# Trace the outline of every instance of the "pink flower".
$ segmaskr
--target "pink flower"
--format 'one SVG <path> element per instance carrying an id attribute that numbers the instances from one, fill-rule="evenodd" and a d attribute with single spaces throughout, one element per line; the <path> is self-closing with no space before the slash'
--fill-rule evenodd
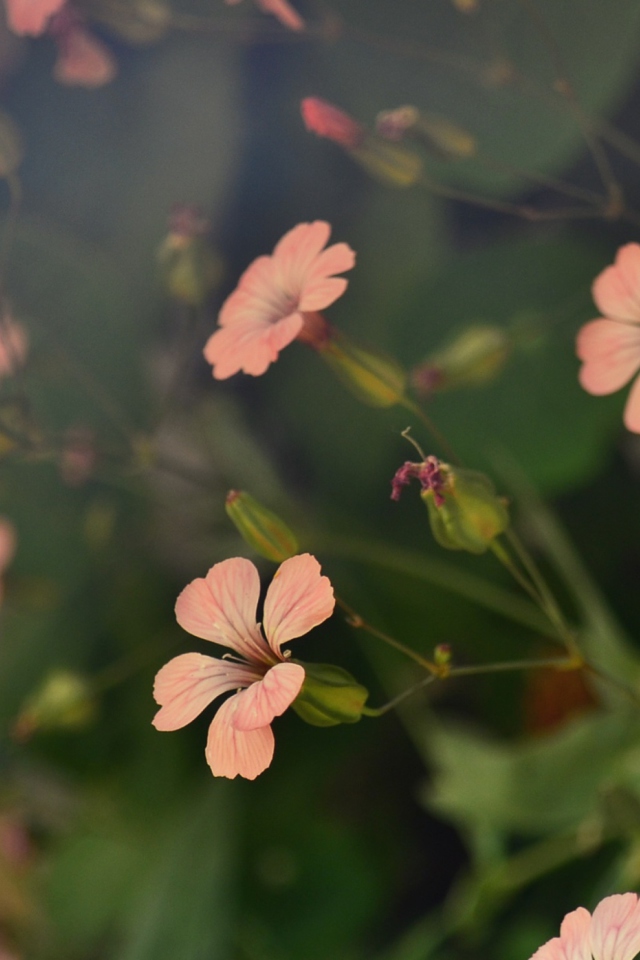
<path id="1" fill-rule="evenodd" d="M 29 343 L 26 331 L 21 324 L 13 320 L 8 313 L 0 321 L 0 378 L 13 374 L 24 362 L 27 356 Z"/>
<path id="2" fill-rule="evenodd" d="M 329 306 L 345 292 L 348 281 L 333 275 L 352 268 L 355 263 L 355 253 L 346 243 L 338 243 L 324 249 L 331 232 L 330 224 L 322 221 L 299 224 L 283 236 L 270 256 L 261 256 L 252 263 L 243 274 L 236 289 L 223 304 L 218 320 L 219 328 L 209 339 L 204 349 L 204 357 L 213 367 L 213 376 L 218 379 L 228 378 L 240 370 L 255 376 L 263 374 L 285 346 L 292 342 L 303 330 L 306 312 L 313 314 Z"/>
<path id="3" fill-rule="evenodd" d="M 64 4 L 66 0 L 5 0 L 8 27 L 15 33 L 21 35 L 26 34 L 36 36 L 44 32 L 51 16 L 59 11 Z"/>
<path id="4" fill-rule="evenodd" d="M 3 575 L 5 571 L 11 563 L 15 555 L 17 543 L 17 535 L 16 530 L 12 522 L 4 517 L 0 517 L 0 604 L 4 598 L 5 589 Z"/>
<path id="5" fill-rule="evenodd" d="M 302 100 L 300 105 L 302 117 L 306 128 L 318 136 L 330 139 L 341 146 L 348 149 L 354 149 L 361 145 L 366 133 L 365 129 L 347 113 L 329 102 L 317 97 L 309 97 Z"/>
<path id="6" fill-rule="evenodd" d="M 258 571 L 249 560 L 240 558 L 228 559 L 213 566 L 205 577 L 194 580 L 181 593 L 176 604 L 176 616 L 179 624 L 192 635 L 230 648 L 237 656 L 219 659 L 196 653 L 183 654 L 170 661 L 157 673 L 153 696 L 161 706 L 152 723 L 160 731 L 176 730 L 188 724 L 217 697 L 231 690 L 237 691 L 220 706 L 209 728 L 205 757 L 214 775 L 234 778 L 239 775 L 252 780 L 270 765 L 274 750 L 274 739 L 270 724 L 275 717 L 282 714 L 298 695 L 305 678 L 304 666 L 287 660 L 289 652 L 281 652 L 282 644 L 301 636 L 331 616 L 335 604 L 332 587 L 327 577 L 321 576 L 318 561 L 307 553 L 287 559 L 279 568 L 266 594 L 263 618 L 265 640 L 255 617 L 260 589 Z"/>
<path id="7" fill-rule="evenodd" d="M 51 20 L 49 31 L 55 40 L 58 50 L 58 55 L 53 72 L 55 80 L 66 85 L 96 88 L 104 85 L 113 80 L 117 72 L 117 63 L 108 48 L 87 30 L 81 16 L 67 5 Z"/>
<path id="8" fill-rule="evenodd" d="M 617 960 L 632 960 L 640 950 L 640 905 L 636 893 L 609 896 L 598 904 L 592 915 L 582 907 L 566 915 L 561 925 L 559 937 L 551 939 L 535 952 L 530 960 Z"/>
<path id="9" fill-rule="evenodd" d="M 300 31 L 304 29 L 304 21 L 287 0 L 256 0 L 256 4 L 263 12 L 274 15 L 283 25 L 289 29 L 296 31 Z M 227 4 L 234 5 L 241 0 L 226 0 Z"/>
<path id="10" fill-rule="evenodd" d="M 630 243 L 620 248 L 614 264 L 606 268 L 595 280 L 592 291 L 595 302 L 603 316 L 588 323 L 579 331 L 576 346 L 578 357 L 584 362 L 579 375 L 580 383 L 586 391 L 594 395 L 605 395 L 616 391 L 625 385 L 640 369 L 640 244 Z M 625 407 L 624 422 L 629 431 L 640 433 L 640 379 L 633 385 Z"/>

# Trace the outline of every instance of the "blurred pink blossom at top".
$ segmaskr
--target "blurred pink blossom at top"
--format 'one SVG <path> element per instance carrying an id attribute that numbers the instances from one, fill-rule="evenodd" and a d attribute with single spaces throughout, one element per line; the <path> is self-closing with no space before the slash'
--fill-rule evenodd
<path id="1" fill-rule="evenodd" d="M 531 960 L 623 960 L 632 960 L 640 951 L 640 905 L 636 893 L 626 893 L 607 897 L 597 905 L 592 916 L 583 906 L 566 915 L 561 925 L 560 936 L 549 940 L 534 953 Z"/>
<path id="2" fill-rule="evenodd" d="M 17 543 L 17 533 L 15 527 L 11 521 L 4 517 L 0 517 L 0 603 L 3 601 L 5 589 L 3 577 L 4 573 L 13 560 L 16 551 Z"/>
<path id="3" fill-rule="evenodd" d="M 29 343 L 28 336 L 24 327 L 6 313 L 0 322 L 0 378 L 14 373 L 24 362 L 28 353 Z"/>
<path id="4" fill-rule="evenodd" d="M 302 31 L 305 26 L 304 21 L 287 0 L 255 0 L 256 4 L 263 12 L 274 15 L 283 25 L 289 29 L 296 31 Z M 227 4 L 234 5 L 241 1 L 239 0 L 226 0 Z"/>
<path id="5" fill-rule="evenodd" d="M 338 243 L 324 249 L 331 232 L 330 225 L 322 220 L 298 225 L 283 236 L 270 256 L 260 256 L 245 270 L 236 288 L 223 305 L 218 319 L 219 327 L 209 339 L 204 349 L 204 357 L 213 367 L 213 376 L 218 379 L 226 379 L 241 370 L 255 376 L 263 374 L 285 346 L 292 342 L 302 331 L 305 321 L 305 312 L 312 314 L 329 306 L 345 292 L 348 281 L 333 275 L 352 268 L 355 263 L 355 253 L 346 243 Z"/>
<path id="6" fill-rule="evenodd" d="M 113 80 L 117 72 L 117 62 L 107 47 L 86 28 L 83 18 L 70 6 L 66 4 L 52 19 L 49 26 L 49 31 L 56 43 L 58 50 L 58 55 L 53 72 L 55 80 L 66 85 L 96 88 L 104 85 Z"/>
<path id="7" fill-rule="evenodd" d="M 65 0 L 5 0 L 8 27 L 16 34 L 37 36 L 43 33 L 47 27 L 50 18 L 64 6 Z"/>
<path id="8" fill-rule="evenodd" d="M 308 553 L 289 558 L 279 567 L 266 594 L 263 617 L 264 637 L 256 620 L 260 583 L 257 568 L 248 559 L 232 558 L 214 565 L 205 577 L 194 580 L 181 592 L 176 604 L 176 616 L 179 624 L 192 635 L 230 648 L 235 654 L 231 659 L 218 659 L 196 653 L 188 653 L 175 657 L 157 673 L 153 695 L 161 707 L 152 722 L 159 731 L 178 730 L 196 718 L 214 699 L 229 691 L 237 691 L 220 706 L 209 728 L 205 757 L 214 776 L 255 778 L 269 766 L 275 750 L 271 722 L 288 708 L 300 692 L 305 676 L 304 666 L 287 660 L 288 652 L 281 651 L 282 644 L 301 636 L 331 616 L 335 603 L 332 587 L 327 577 L 321 575 L 319 562 Z"/>
<path id="9" fill-rule="evenodd" d="M 576 345 L 577 355 L 584 362 L 579 375 L 580 382 L 585 390 L 594 395 L 604 395 L 620 390 L 640 369 L 640 244 L 631 243 L 619 248 L 614 264 L 602 271 L 596 279 L 592 289 L 594 300 L 602 315 L 583 326 L 578 334 Z M 624 412 L 624 423 L 630 431 L 640 433 L 640 378 L 631 388 Z"/>
<path id="10" fill-rule="evenodd" d="M 318 136 L 329 139 L 347 149 L 354 149 L 360 146 L 366 134 L 365 129 L 347 113 L 336 106 L 321 98 L 315 97 L 307 97 L 302 100 L 300 106 L 302 118 L 307 130 L 314 133 Z"/>

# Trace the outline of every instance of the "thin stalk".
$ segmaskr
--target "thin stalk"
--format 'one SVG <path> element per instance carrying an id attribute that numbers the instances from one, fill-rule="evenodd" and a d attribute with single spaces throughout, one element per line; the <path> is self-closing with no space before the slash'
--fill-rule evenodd
<path id="1" fill-rule="evenodd" d="M 370 624 L 348 605 L 345 601 L 340 598 L 336 598 L 338 604 L 347 614 L 349 625 L 356 629 L 361 629 L 373 636 L 381 640 L 408 657 L 425 669 L 432 675 L 437 676 L 440 674 L 440 668 L 432 662 L 424 658 L 419 654 L 399 641 Z"/>
<path id="2" fill-rule="evenodd" d="M 410 412 L 417 416 L 444 452 L 448 459 L 460 466 L 461 461 L 451 444 L 438 428 L 426 412 L 416 403 L 406 396 L 401 401 L 402 406 Z"/>

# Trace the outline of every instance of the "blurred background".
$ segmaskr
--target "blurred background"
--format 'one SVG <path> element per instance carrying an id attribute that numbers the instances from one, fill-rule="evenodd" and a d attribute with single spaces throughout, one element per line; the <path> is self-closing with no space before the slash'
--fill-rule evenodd
<path id="1" fill-rule="evenodd" d="M 183 731 L 163 735 L 151 728 L 153 675 L 174 654 L 208 648 L 176 625 L 172 605 L 186 583 L 226 556 L 252 556 L 268 582 L 275 568 L 250 553 L 224 512 L 228 489 L 246 489 L 290 524 L 344 599 L 368 621 L 426 656 L 446 642 L 461 665 L 554 654 L 529 606 L 494 558 L 451 555 L 435 544 L 416 490 L 391 503 L 390 477 L 414 453 L 399 433 L 409 425 L 428 453 L 442 453 L 406 410 L 368 408 L 338 383 L 311 350 L 294 343 L 264 377 L 214 381 L 200 351 L 245 266 L 297 223 L 321 218 L 358 253 L 347 293 L 328 311 L 332 324 L 412 368 L 465 335 L 493 344 L 478 375 L 425 398 L 429 413 L 468 465 L 488 471 L 514 503 L 513 516 L 596 662 L 625 684 L 639 675 L 640 441 L 621 427 L 623 396 L 591 398 L 578 385 L 574 341 L 578 326 L 597 315 L 589 293 L 593 279 L 640 230 L 639 7 L 637 0 L 330 0 L 294 0 L 306 29 L 294 33 L 251 4 L 202 0 L 89 0 L 76 10 L 118 64 L 114 79 L 95 88 L 55 81 L 55 37 L 19 38 L 2 28 L 0 157 L 7 184 L 0 268 L 9 312 L 29 336 L 27 361 L 0 383 L 0 513 L 15 528 L 17 550 L 5 574 L 0 623 L 0 957 L 7 960 L 375 960 L 527 959 L 572 908 L 640 885 L 640 713 L 632 698 L 579 672 L 534 671 L 443 681 L 382 718 L 319 730 L 290 713 L 276 721 L 275 762 L 254 782 L 213 780 L 203 755 L 211 709 Z M 432 134 L 406 147 L 421 157 L 423 181 L 399 187 L 392 176 L 375 178 L 338 145 L 304 130 L 298 103 L 310 95 L 335 103 L 372 131 L 377 113 L 409 103 L 426 117 Z M 420 678 L 420 669 L 337 615 L 295 645 L 295 656 L 348 668 L 381 704 Z M 174 205 L 195 207 L 206 223 L 177 243 Z M 467 137 L 468 150 L 452 149 L 453 131 Z"/>

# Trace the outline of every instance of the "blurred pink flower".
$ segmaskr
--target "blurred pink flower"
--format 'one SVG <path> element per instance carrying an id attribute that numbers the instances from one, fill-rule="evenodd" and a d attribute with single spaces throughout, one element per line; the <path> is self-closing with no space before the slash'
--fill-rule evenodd
<path id="1" fill-rule="evenodd" d="M 67 5 L 50 21 L 49 30 L 57 45 L 58 54 L 53 73 L 55 80 L 66 85 L 93 88 L 102 86 L 113 80 L 117 72 L 117 63 L 108 48 L 87 29 L 81 16 Z"/>
<path id="2" fill-rule="evenodd" d="M 579 330 L 576 344 L 577 356 L 584 362 L 579 375 L 580 382 L 585 390 L 594 395 L 605 395 L 616 391 L 625 385 L 640 369 L 640 244 L 631 243 L 619 248 L 614 264 L 602 271 L 594 282 L 592 291 L 595 302 L 603 316 L 589 322 Z M 640 433 L 640 378 L 631 389 L 624 412 L 624 423 L 630 431 Z"/>
<path id="3" fill-rule="evenodd" d="M 0 603 L 2 602 L 5 590 L 3 576 L 5 571 L 11 563 L 16 552 L 17 540 L 17 532 L 12 522 L 6 518 L 0 516 Z"/>
<path id="4" fill-rule="evenodd" d="M 262 375 L 277 358 L 280 351 L 300 335 L 305 324 L 305 313 L 313 314 L 329 306 L 344 293 L 349 281 L 333 275 L 352 268 L 355 263 L 355 253 L 346 243 L 338 243 L 324 249 L 331 232 L 330 224 L 322 221 L 299 224 L 283 236 L 270 256 L 260 256 L 243 273 L 237 287 L 224 303 L 218 319 L 219 327 L 209 339 L 204 349 L 204 357 L 213 367 L 213 376 L 218 379 L 228 378 L 240 370 L 255 376 Z"/>
<path id="5" fill-rule="evenodd" d="M 17 368 L 23 364 L 27 356 L 29 343 L 25 328 L 6 313 L 4 317 L 0 322 L 0 378 L 13 374 Z"/>
<path id="6" fill-rule="evenodd" d="M 263 12 L 274 15 L 283 25 L 289 29 L 296 31 L 302 31 L 305 26 L 304 21 L 287 0 L 255 0 L 256 4 Z M 241 0 L 226 0 L 227 4 L 234 5 Z"/>
<path id="7" fill-rule="evenodd" d="M 287 559 L 279 568 L 266 594 L 263 618 L 265 640 L 256 619 L 260 587 L 258 571 L 249 560 L 241 558 L 228 559 L 213 566 L 205 577 L 194 580 L 181 592 L 176 604 L 176 616 L 179 624 L 192 635 L 230 648 L 238 657 L 219 659 L 196 653 L 187 653 L 174 658 L 157 673 L 154 686 L 154 697 L 161 707 L 152 722 L 161 731 L 176 730 L 191 722 L 217 697 L 231 690 L 238 691 L 220 706 L 209 728 L 206 757 L 214 776 L 254 778 L 271 764 L 275 745 L 270 722 L 285 711 L 299 693 L 305 678 L 304 666 L 287 661 L 288 652 L 281 652 L 281 645 L 304 634 L 331 616 L 335 603 L 332 587 L 327 577 L 321 576 L 319 562 L 308 553 Z"/>
<path id="8" fill-rule="evenodd" d="M 5 0 L 6 6 L 7 23 L 10 29 L 16 34 L 37 36 L 43 33 L 47 27 L 49 19 L 64 6 L 65 0 Z"/>
<path id="9" fill-rule="evenodd" d="M 560 929 L 560 936 L 549 940 L 534 953 L 531 960 L 591 960 L 632 960 L 640 950 L 640 905 L 636 893 L 626 893 L 605 898 L 597 905 L 592 916 L 586 909 L 581 907 L 565 916 Z"/>
<path id="10" fill-rule="evenodd" d="M 301 101 L 300 107 L 303 121 L 307 129 L 319 136 L 329 139 L 347 149 L 355 149 L 361 145 L 366 135 L 365 129 L 347 113 L 329 102 L 317 97 L 307 97 Z"/>

